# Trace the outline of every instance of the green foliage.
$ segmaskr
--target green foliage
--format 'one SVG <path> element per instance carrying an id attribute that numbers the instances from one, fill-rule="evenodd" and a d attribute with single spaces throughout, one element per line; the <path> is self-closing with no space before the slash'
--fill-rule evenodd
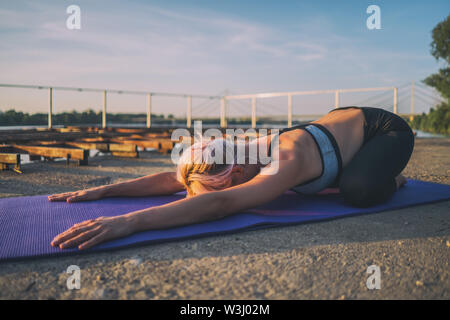
<path id="1" fill-rule="evenodd" d="M 47 114 L 38 113 L 31 115 L 27 113 L 19 112 L 14 111 L 16 110 L 11 109 L 4 112 L 0 112 L 0 125 L 7 126 L 22 125 L 35 124 L 45 124 L 48 118 Z"/>
<path id="2" fill-rule="evenodd" d="M 446 134 L 450 134 L 450 68 L 448 65 L 450 61 L 450 14 L 445 20 L 441 22 L 433 29 L 432 34 L 433 40 L 431 44 L 431 53 L 437 60 L 442 59 L 447 64 L 445 68 L 439 70 L 439 73 L 433 74 L 422 81 L 429 86 L 433 87 L 441 93 L 441 95 L 447 99 L 447 103 L 442 103 L 435 108 L 437 109 L 431 108 L 428 114 L 423 113 L 422 115 L 415 117 L 411 124 L 412 128 L 435 133 Z"/>
<path id="3" fill-rule="evenodd" d="M 445 20 L 441 22 L 433 29 L 432 34 L 433 40 L 431 44 L 431 53 L 437 60 L 442 59 L 447 63 L 447 67 L 439 70 L 439 73 L 433 74 L 426 78 L 423 82 L 428 85 L 435 88 L 445 97 L 450 101 L 450 69 L 448 65 L 450 62 L 450 14 Z"/>
<path id="4" fill-rule="evenodd" d="M 433 74 L 422 81 L 429 86 L 433 87 L 440 92 L 442 96 L 450 100 L 450 69 L 448 66 L 447 68 L 441 69 L 440 68 L 439 73 Z"/>
<path id="5" fill-rule="evenodd" d="M 442 103 L 435 109 L 431 108 L 429 114 L 422 113 L 422 115 L 417 116 L 409 123 L 412 128 L 428 132 L 450 135 L 450 105 L 447 103 Z"/>
<path id="6" fill-rule="evenodd" d="M 90 109 L 91 110 L 84 111 L 80 113 L 74 110 L 70 112 L 65 112 L 52 115 L 52 123 L 56 125 L 96 125 L 100 124 L 102 120 L 102 116 L 101 112 L 96 113 L 96 112 Z M 46 125 L 48 122 L 48 114 L 44 113 L 39 113 L 31 114 L 15 111 L 13 108 L 4 112 L 0 112 L 0 126 L 40 125 Z M 128 124 L 141 122 L 145 124 L 146 114 L 123 114 L 125 113 L 116 114 L 108 113 L 107 118 L 108 122 Z M 152 121 L 161 122 L 170 122 L 170 120 L 165 120 L 163 115 L 156 115 L 152 114 Z"/>
<path id="7" fill-rule="evenodd" d="M 431 44 L 431 53 L 437 60 L 442 59 L 449 63 L 450 63 L 450 14 L 445 20 L 441 22 L 433 29 L 432 33 L 433 41 Z"/>

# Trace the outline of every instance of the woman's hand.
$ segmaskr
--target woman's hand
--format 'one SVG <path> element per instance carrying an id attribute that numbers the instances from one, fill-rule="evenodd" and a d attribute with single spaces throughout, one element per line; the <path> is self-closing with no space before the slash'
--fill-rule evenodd
<path id="1" fill-rule="evenodd" d="M 57 246 L 61 249 L 71 248 L 77 246 L 80 250 L 89 248 L 105 241 L 126 236 L 134 232 L 135 231 L 133 225 L 129 216 L 123 215 L 125 216 L 109 217 L 100 217 L 96 219 L 86 221 L 76 224 L 64 232 L 55 237 L 51 243 L 51 245 L 55 247 Z"/>
<path id="2" fill-rule="evenodd" d="M 68 192 L 59 194 L 56 194 L 48 196 L 48 200 L 51 201 L 65 201 L 69 203 L 72 202 L 84 201 L 97 200 L 103 197 L 104 191 L 102 187 L 98 188 L 96 188 L 76 191 L 72 192 Z"/>

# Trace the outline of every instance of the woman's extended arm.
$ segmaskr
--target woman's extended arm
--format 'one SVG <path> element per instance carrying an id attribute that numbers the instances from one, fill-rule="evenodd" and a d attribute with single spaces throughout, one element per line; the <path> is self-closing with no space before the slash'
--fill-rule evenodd
<path id="1" fill-rule="evenodd" d="M 243 184 L 220 191 L 211 192 L 180 200 L 164 205 L 137 211 L 116 217 L 103 217 L 93 220 L 86 221 L 74 226 L 53 239 L 52 245 L 66 248 L 77 246 L 81 249 L 85 249 L 105 241 L 128 235 L 135 232 L 154 229 L 162 229 L 206 221 L 219 219 L 240 211 L 261 205 L 274 199 L 290 188 L 296 185 L 301 178 L 294 172 L 298 172 L 298 164 L 294 160 L 284 161 L 283 167 L 280 165 L 277 173 L 272 175 L 258 175 L 250 181 Z"/>
<path id="2" fill-rule="evenodd" d="M 163 172 L 119 183 L 92 188 L 89 189 L 52 195 L 47 198 L 51 201 L 65 201 L 70 202 L 94 200 L 106 197 L 124 196 L 129 197 L 164 195 L 172 194 L 184 190 L 184 186 L 176 179 L 176 172 Z"/>

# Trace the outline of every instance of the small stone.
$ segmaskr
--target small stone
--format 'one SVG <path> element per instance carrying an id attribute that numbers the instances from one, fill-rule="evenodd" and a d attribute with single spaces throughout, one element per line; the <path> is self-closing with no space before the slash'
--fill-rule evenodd
<path id="1" fill-rule="evenodd" d="M 33 281 L 31 282 L 27 285 L 27 286 L 24 291 L 26 291 L 26 292 L 30 290 L 36 283 L 37 282 Z"/>
<path id="2" fill-rule="evenodd" d="M 135 295 L 135 298 L 139 300 L 144 300 L 148 298 L 146 292 L 141 290 L 142 291 L 138 291 Z"/>
<path id="3" fill-rule="evenodd" d="M 193 251 L 196 251 L 198 248 L 198 243 L 194 243 L 191 248 L 192 248 Z"/>
<path id="4" fill-rule="evenodd" d="M 97 275 L 96 279 L 97 281 L 101 281 L 105 280 L 105 276 L 103 275 Z"/>
<path id="5" fill-rule="evenodd" d="M 142 258 L 138 257 L 134 257 L 130 259 L 129 262 L 130 263 L 136 266 L 140 265 L 142 262 Z"/>
<path id="6" fill-rule="evenodd" d="M 416 284 L 416 286 L 420 287 L 424 286 L 424 283 L 421 281 L 417 280 L 415 284 Z"/>
<path id="7" fill-rule="evenodd" d="M 167 292 L 171 290 L 172 289 L 172 285 L 168 284 L 164 284 L 162 287 L 162 291 L 161 289 L 162 292 Z"/>
<path id="8" fill-rule="evenodd" d="M 101 289 L 97 289 L 94 293 L 94 298 L 100 299 L 104 297 L 105 292 L 103 288 L 99 288 Z"/>

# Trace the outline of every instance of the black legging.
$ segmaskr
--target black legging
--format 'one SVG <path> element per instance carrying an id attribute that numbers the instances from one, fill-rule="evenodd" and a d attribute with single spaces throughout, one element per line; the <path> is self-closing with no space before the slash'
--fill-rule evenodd
<path id="1" fill-rule="evenodd" d="M 363 107 L 362 109 L 365 115 L 366 121 L 364 129 L 365 134 L 364 143 L 361 149 L 357 152 L 353 158 L 343 169 L 339 182 L 339 189 L 345 200 L 348 204 L 358 207 L 368 207 L 382 203 L 390 199 L 397 189 L 395 178 L 406 166 L 411 156 L 414 145 L 414 136 L 412 130 L 404 120 L 398 116 L 383 109 Z"/>

